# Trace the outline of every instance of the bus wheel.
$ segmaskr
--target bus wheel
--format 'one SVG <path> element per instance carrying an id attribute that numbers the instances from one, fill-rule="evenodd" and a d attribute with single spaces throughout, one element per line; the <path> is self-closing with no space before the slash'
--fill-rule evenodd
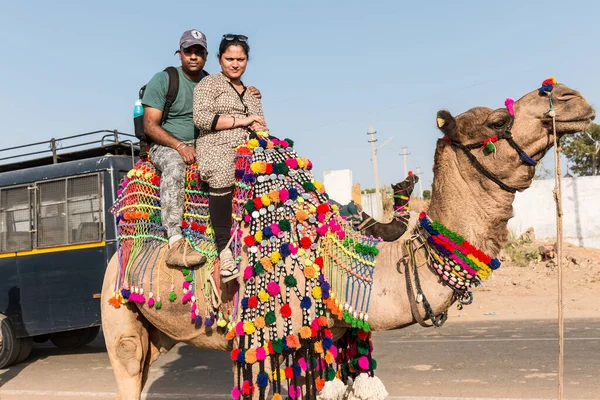
<path id="1" fill-rule="evenodd" d="M 17 364 L 21 363 L 27 359 L 31 353 L 31 352 L 33 348 L 33 339 L 30 337 L 24 337 L 26 338 L 21 338 L 21 348 L 19 354 L 15 360 L 15 364 Z"/>
<path id="2" fill-rule="evenodd" d="M 84 328 L 75 330 L 56 333 L 50 335 L 50 340 L 56 347 L 63 348 L 72 349 L 81 347 L 87 344 L 93 340 L 97 336 L 99 329 L 99 325 L 98 327 Z"/>
<path id="3" fill-rule="evenodd" d="M 6 316 L 0 314 L 0 369 L 7 368 L 12 365 L 20 354 L 21 346 L 21 339 L 17 338 L 14 330 L 10 322 Z"/>

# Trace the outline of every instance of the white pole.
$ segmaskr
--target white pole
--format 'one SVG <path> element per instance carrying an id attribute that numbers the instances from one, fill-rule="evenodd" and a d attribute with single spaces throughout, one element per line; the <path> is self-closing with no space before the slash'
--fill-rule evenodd
<path id="1" fill-rule="evenodd" d="M 377 151 L 375 145 L 375 141 L 376 143 L 377 139 L 375 139 L 374 134 L 377 132 L 373 130 L 372 126 L 370 126 L 369 131 L 367 134 L 370 135 L 370 140 L 367 142 L 371 143 L 372 151 L 372 158 L 374 171 L 375 183 L 375 187 L 376 199 L 379 192 L 378 166 L 377 163 L 377 156 L 376 158 Z"/>
<path id="2" fill-rule="evenodd" d="M 420 167 L 417 167 L 417 176 L 419 179 L 419 186 L 420 198 L 423 199 L 423 194 L 422 185 L 421 181 L 422 182 L 420 171 Z"/>

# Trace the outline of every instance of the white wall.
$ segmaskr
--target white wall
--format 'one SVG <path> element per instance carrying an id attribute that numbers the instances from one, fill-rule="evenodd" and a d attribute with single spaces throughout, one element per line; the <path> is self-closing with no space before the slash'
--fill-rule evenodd
<path id="1" fill-rule="evenodd" d="M 583 247 L 600 248 L 600 176 L 593 177 L 562 178 L 563 236 L 565 241 Z M 554 179 L 550 180 L 536 180 L 529 189 L 521 193 L 517 193 L 514 204 L 514 217 L 509 220 L 508 226 L 509 230 L 517 235 L 524 233 L 530 227 L 534 228 L 536 238 L 556 240 L 556 209 L 553 195 Z"/>
<path id="2" fill-rule="evenodd" d="M 343 205 L 350 203 L 352 196 L 352 171 L 348 169 L 342 170 L 333 170 L 324 172 L 324 178 L 323 182 L 326 190 L 330 198 Z"/>
<path id="3" fill-rule="evenodd" d="M 381 195 L 381 191 L 380 193 L 364 194 L 361 195 L 361 200 L 364 213 L 365 212 L 376 220 L 381 221 L 383 217 L 383 204 Z"/>

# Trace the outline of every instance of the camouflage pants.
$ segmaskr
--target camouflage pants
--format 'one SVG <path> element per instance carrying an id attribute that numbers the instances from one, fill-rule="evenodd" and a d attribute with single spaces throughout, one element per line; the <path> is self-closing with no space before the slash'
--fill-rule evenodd
<path id="1" fill-rule="evenodd" d="M 162 223 L 167 232 L 169 238 L 175 235 L 181 235 L 181 223 L 183 219 L 184 211 L 184 201 L 185 179 L 187 165 L 183 160 L 177 151 L 169 147 L 153 144 L 150 150 L 150 157 L 153 164 L 161 173 L 160 188 Z M 193 146 L 194 142 L 192 141 L 187 143 Z"/>

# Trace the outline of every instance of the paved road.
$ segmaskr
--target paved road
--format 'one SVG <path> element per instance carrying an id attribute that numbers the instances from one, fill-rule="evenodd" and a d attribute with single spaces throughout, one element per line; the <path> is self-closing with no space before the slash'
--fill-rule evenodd
<path id="1" fill-rule="evenodd" d="M 461 324 L 459 319 L 450 320 L 443 329 L 425 329 L 418 326 L 375 335 L 375 355 L 379 362 L 378 376 L 384 381 L 392 399 L 448 400 L 453 399 L 545 399 L 556 398 L 557 373 L 557 326 L 551 321 L 494 321 L 492 316 L 488 322 Z M 114 398 L 116 386 L 101 337 L 90 346 L 79 351 L 69 352 L 55 348 L 48 344 L 38 346 L 25 363 L 0 372 L 0 400 L 77 399 L 105 399 Z M 230 364 L 227 354 L 209 351 L 179 345 L 153 365 L 145 397 L 149 399 L 226 399 L 230 390 Z M 566 324 L 564 393 L 566 399 L 600 399 L 600 320 L 567 320 Z"/>

